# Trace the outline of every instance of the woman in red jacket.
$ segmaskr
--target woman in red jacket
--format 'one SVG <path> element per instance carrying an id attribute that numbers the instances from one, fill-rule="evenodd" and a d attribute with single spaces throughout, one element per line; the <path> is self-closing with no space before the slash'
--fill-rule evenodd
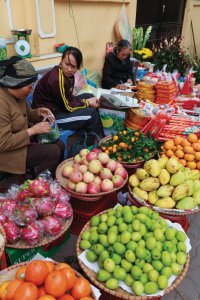
<path id="1" fill-rule="evenodd" d="M 96 132 L 100 137 L 104 137 L 103 129 L 98 110 L 97 109 L 100 104 L 98 99 L 89 94 L 83 94 L 80 96 L 73 96 L 73 90 L 75 81 L 74 76 L 77 70 L 80 69 L 82 62 L 82 54 L 80 50 L 74 47 L 68 47 L 64 52 L 61 60 L 60 65 L 56 66 L 42 77 L 37 84 L 33 94 L 33 101 L 32 106 L 33 108 L 46 107 L 52 111 L 56 118 L 59 129 L 68 130 L 73 130 L 77 131 L 82 129 L 88 132 Z"/>

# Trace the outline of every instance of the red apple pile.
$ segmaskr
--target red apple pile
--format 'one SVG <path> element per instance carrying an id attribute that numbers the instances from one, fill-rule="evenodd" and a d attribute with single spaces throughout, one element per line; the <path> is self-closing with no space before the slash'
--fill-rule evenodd
<path id="1" fill-rule="evenodd" d="M 95 194 L 112 191 L 114 188 L 118 188 L 122 186 L 124 182 L 127 177 L 126 171 L 122 165 L 109 157 L 107 154 L 98 149 L 95 148 L 90 151 L 87 149 L 82 149 L 74 158 L 74 159 L 66 162 L 63 167 L 62 172 L 63 177 L 67 178 L 66 187 L 70 190 L 74 191 L 81 194 Z"/>

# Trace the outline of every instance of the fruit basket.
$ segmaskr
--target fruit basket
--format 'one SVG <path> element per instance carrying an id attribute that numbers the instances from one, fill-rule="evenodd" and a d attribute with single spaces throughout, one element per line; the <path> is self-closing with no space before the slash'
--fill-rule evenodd
<path id="1" fill-rule="evenodd" d="M 16 264 L 7 268 L 0 272 L 0 285 L 6 282 L 14 279 L 17 271 L 18 271 L 19 268 L 26 266 L 29 262 L 25 262 L 17 264 Z M 83 276 L 78 272 L 75 270 L 74 269 L 76 277 L 77 277 L 79 278 Z M 95 300 L 97 298 L 92 290 L 90 297 Z M 59 264 L 59 263 L 52 261 L 51 262 L 55 265 Z"/>
<path id="2" fill-rule="evenodd" d="M 6 242 L 6 235 L 3 227 L 0 225 L 0 233 L 1 237 L 0 246 L 0 259 L 2 255 L 3 254 Z"/>
<path id="3" fill-rule="evenodd" d="M 144 294 L 137 296 L 135 295 L 130 292 L 119 287 L 113 290 L 107 287 L 106 286 L 105 282 L 99 281 L 97 278 L 97 273 L 89 267 L 93 264 L 89 263 L 87 267 L 83 258 L 84 251 L 80 247 L 81 237 L 84 231 L 88 232 L 87 231 L 91 228 L 90 223 L 89 221 L 83 228 L 78 238 L 77 243 L 77 249 L 76 247 L 77 252 L 78 260 L 81 267 L 90 280 L 106 295 L 107 293 L 107 298 L 102 298 L 105 299 L 118 299 L 137 300 L 160 299 L 161 294 L 151 295 Z M 186 255 L 185 253 L 185 261 L 183 267 L 177 276 L 173 278 L 173 279 L 169 284 L 167 288 L 163 289 L 163 294 L 166 294 L 170 292 L 177 287 L 178 284 L 183 280 L 186 275 L 189 265 L 190 257 L 188 252 Z M 97 215 L 99 218 L 102 214 L 103 215 L 109 211 L 110 210 L 106 210 Z M 170 222 L 167 224 L 171 224 L 170 227 L 176 227 L 169 221 L 164 221 L 166 222 Z M 176 226 L 177 230 L 178 230 L 182 229 L 180 225 Z M 191 249 L 191 245 L 188 250 Z M 111 298 L 109 296 L 110 294 Z"/>
<path id="4" fill-rule="evenodd" d="M 128 175 L 126 171 L 125 169 L 124 171 L 126 174 L 126 178 L 125 178 L 120 186 L 115 188 L 112 188 L 112 190 L 105 192 L 98 192 L 97 194 L 81 193 L 75 191 L 70 189 L 66 186 L 67 184 L 67 178 L 62 175 L 63 169 L 66 164 L 74 161 L 74 158 L 70 158 L 68 159 L 63 161 L 57 168 L 56 173 L 56 177 L 63 189 L 64 189 L 70 194 L 74 197 L 84 201 L 95 201 L 99 200 L 103 197 L 111 193 L 113 193 L 123 188 L 126 184 L 128 179 Z"/>
<path id="5" fill-rule="evenodd" d="M 53 242 L 58 239 L 66 233 L 66 232 L 69 228 L 73 220 L 73 213 L 64 223 L 63 221 L 62 230 L 57 235 L 53 236 L 43 236 L 39 243 L 36 245 L 28 245 L 25 241 L 19 240 L 12 244 L 6 243 L 6 247 L 10 248 L 23 249 L 28 249 L 43 246 L 47 245 Z M 71 206 L 69 203 L 68 205 L 71 207 Z"/>

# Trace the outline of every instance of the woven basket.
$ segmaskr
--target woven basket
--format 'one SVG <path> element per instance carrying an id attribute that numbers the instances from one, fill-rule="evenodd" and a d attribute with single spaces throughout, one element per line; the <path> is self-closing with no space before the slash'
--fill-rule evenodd
<path id="1" fill-rule="evenodd" d="M 0 233 L 3 237 L 4 239 L 4 243 L 0 249 L 0 259 L 2 255 L 3 254 L 6 242 L 6 235 L 4 229 L 2 225 L 0 225 Z"/>
<path id="2" fill-rule="evenodd" d="M 8 281 L 9 281 L 15 278 L 15 275 L 18 269 L 23 266 L 25 266 L 30 262 L 24 262 L 22 263 L 17 264 L 10 266 L 11 267 L 5 269 L 1 272 L 0 279 L 0 285 L 5 282 Z M 78 272 L 75 270 L 74 270 L 77 277 L 82 277 L 82 275 Z M 94 294 L 92 290 L 91 297 L 95 300 L 96 298 Z M 51 261 L 56 265 L 57 264 L 59 263 L 57 262 Z"/>
<path id="3" fill-rule="evenodd" d="M 183 212 L 177 211 L 179 210 L 174 209 L 171 211 L 168 209 L 160 208 L 152 205 L 147 202 L 141 200 L 141 202 L 136 199 L 133 194 L 131 189 L 130 185 L 128 185 L 129 197 L 130 202 L 132 197 L 133 198 L 135 202 L 136 201 L 142 205 L 147 207 L 151 209 L 160 213 L 165 214 L 171 216 L 186 216 L 191 214 L 198 213 L 200 210 L 200 206 L 198 209 L 194 210 L 188 210 Z"/>
<path id="4" fill-rule="evenodd" d="M 128 175 L 126 172 L 126 178 L 121 186 L 117 188 L 113 188 L 112 191 L 107 192 L 103 192 L 96 194 L 95 195 L 86 193 L 87 194 L 82 194 L 71 190 L 66 187 L 67 180 L 66 178 L 62 176 L 62 170 L 66 162 L 72 161 L 74 159 L 72 158 L 65 160 L 57 167 L 56 173 L 56 177 L 62 187 L 70 194 L 74 197 L 80 199 L 84 201 L 88 201 L 88 200 L 92 201 L 96 201 L 101 199 L 104 196 L 115 192 L 121 189 L 126 185 L 128 179 Z"/>
<path id="5" fill-rule="evenodd" d="M 51 243 L 61 237 L 69 228 L 73 220 L 73 215 L 63 223 L 63 228 L 61 232 L 57 235 L 53 237 L 43 237 L 40 243 L 36 245 L 27 245 L 27 243 L 21 240 L 20 240 L 13 244 L 6 243 L 6 247 L 20 249 L 25 249 L 36 248 L 38 247 L 47 245 Z M 72 206 L 69 203 L 70 207 Z M 72 211 L 72 208 L 71 209 Z"/>
<path id="6" fill-rule="evenodd" d="M 96 277 L 96 273 L 85 266 L 85 265 L 78 257 L 78 261 L 81 267 L 89 279 L 101 290 L 117 298 L 131 300 L 149 300 L 158 299 L 158 297 L 156 296 L 135 296 L 131 294 L 120 288 L 118 288 L 114 291 L 107 288 L 106 287 L 104 283 L 97 281 Z M 188 253 L 187 258 L 187 259 L 181 274 L 175 279 L 171 286 L 170 286 L 163 292 L 166 294 L 170 292 L 177 287 L 184 278 L 185 277 L 189 267 L 190 257 Z M 76 246 L 77 256 L 79 256 L 83 251 L 79 246 L 81 238 L 82 233 L 87 229 L 89 228 L 89 221 L 83 228 L 78 238 Z M 100 215 L 107 212 L 109 210 L 105 210 L 98 215 Z"/>

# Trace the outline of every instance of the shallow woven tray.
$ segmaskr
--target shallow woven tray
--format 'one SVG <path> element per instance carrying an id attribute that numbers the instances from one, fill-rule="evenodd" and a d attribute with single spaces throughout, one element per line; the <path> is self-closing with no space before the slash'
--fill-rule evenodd
<path id="1" fill-rule="evenodd" d="M 78 258 L 78 261 L 81 267 L 89 279 L 101 290 L 116 297 L 117 298 L 131 300 L 145 300 L 156 299 L 160 297 L 158 296 L 133 296 L 135 295 L 129 293 L 121 288 L 117 288 L 116 290 L 111 290 L 107 288 L 106 288 L 105 284 L 96 280 L 96 273 L 85 266 L 85 264 Z M 164 295 L 170 292 L 177 287 L 180 283 L 185 277 L 189 267 L 190 257 L 188 253 L 187 258 L 187 259 L 181 274 L 175 279 L 171 286 L 170 286 L 164 291 Z M 81 238 L 82 233 L 87 229 L 90 227 L 88 222 L 83 228 L 79 235 L 76 246 L 77 256 L 77 258 L 83 251 L 79 246 Z M 104 210 L 106 211 L 102 211 L 99 215 L 100 215 L 107 212 L 109 210 Z"/>
<path id="2" fill-rule="evenodd" d="M 134 169 L 137 165 L 137 167 L 141 166 L 141 164 L 145 162 L 145 160 L 135 161 L 137 162 L 132 162 L 118 161 L 117 159 L 117 162 L 121 163 L 123 166 L 128 168 L 129 166 L 131 169 L 131 165 Z M 107 136 L 100 141 L 98 146 L 99 146 L 100 148 L 102 143 L 107 141 L 111 139 L 113 137 L 111 136 Z M 150 158 L 154 157 L 155 153 L 154 155 L 153 153 L 149 159 L 152 159 Z"/>
<path id="3" fill-rule="evenodd" d="M 154 206 L 152 205 L 147 202 L 141 200 L 141 202 L 136 198 L 135 198 L 130 186 L 131 185 L 128 185 L 129 197 L 130 195 L 129 199 L 131 202 L 131 198 L 132 198 L 143 206 L 145 206 L 153 210 L 163 214 L 174 216 L 185 216 L 191 214 L 198 213 L 200 210 L 200 206 L 198 209 L 192 210 L 187 210 L 183 212 L 179 211 L 175 209 L 174 208 L 171 212 L 170 209 L 158 208 L 160 207 Z"/>
<path id="4" fill-rule="evenodd" d="M 4 229 L 2 225 L 0 225 L 0 233 L 3 237 L 4 239 L 4 243 L 0 249 L 0 259 L 2 255 L 3 254 L 6 242 L 6 235 Z"/>
<path id="5" fill-rule="evenodd" d="M 95 194 L 90 194 L 86 193 L 84 194 L 78 193 L 67 188 L 66 186 L 67 180 L 66 178 L 62 176 L 62 172 L 63 166 L 67 163 L 65 162 L 71 161 L 74 159 L 72 158 L 65 160 L 57 167 L 56 174 L 56 178 L 59 182 L 63 189 L 64 189 L 70 194 L 74 197 L 75 197 L 82 200 L 88 201 L 88 200 L 92 201 L 96 201 L 99 200 L 104 196 L 115 192 L 123 188 L 127 182 L 128 178 L 128 175 L 126 171 L 126 178 L 121 186 L 117 188 L 113 188 L 111 191 L 107 192 L 103 192 L 93 195 Z"/>
<path id="6" fill-rule="evenodd" d="M 61 232 L 57 235 L 52 237 L 43 237 L 40 243 L 36 245 L 29 245 L 25 242 L 21 240 L 20 240 L 13 244 L 6 243 L 6 247 L 13 248 L 22 249 L 26 249 L 35 248 L 49 244 L 57 239 L 63 235 L 69 228 L 73 220 L 73 213 L 72 216 L 70 218 L 63 222 L 63 228 Z M 69 204 L 70 206 L 71 208 L 71 204 Z M 71 209 L 73 212 L 72 208 Z"/>
<path id="7" fill-rule="evenodd" d="M 10 280 L 14 279 L 16 273 L 19 268 L 28 264 L 30 262 L 25 262 L 17 264 L 10 266 L 11 267 L 4 269 L 5 270 L 1 271 L 0 280 L 0 285 L 5 282 Z M 73 269 L 75 272 L 77 277 L 82 277 L 82 275 L 80 273 Z M 92 290 L 91 297 L 95 300 L 96 300 L 96 298 Z M 59 263 L 57 262 L 51 261 L 56 265 L 57 264 Z"/>

